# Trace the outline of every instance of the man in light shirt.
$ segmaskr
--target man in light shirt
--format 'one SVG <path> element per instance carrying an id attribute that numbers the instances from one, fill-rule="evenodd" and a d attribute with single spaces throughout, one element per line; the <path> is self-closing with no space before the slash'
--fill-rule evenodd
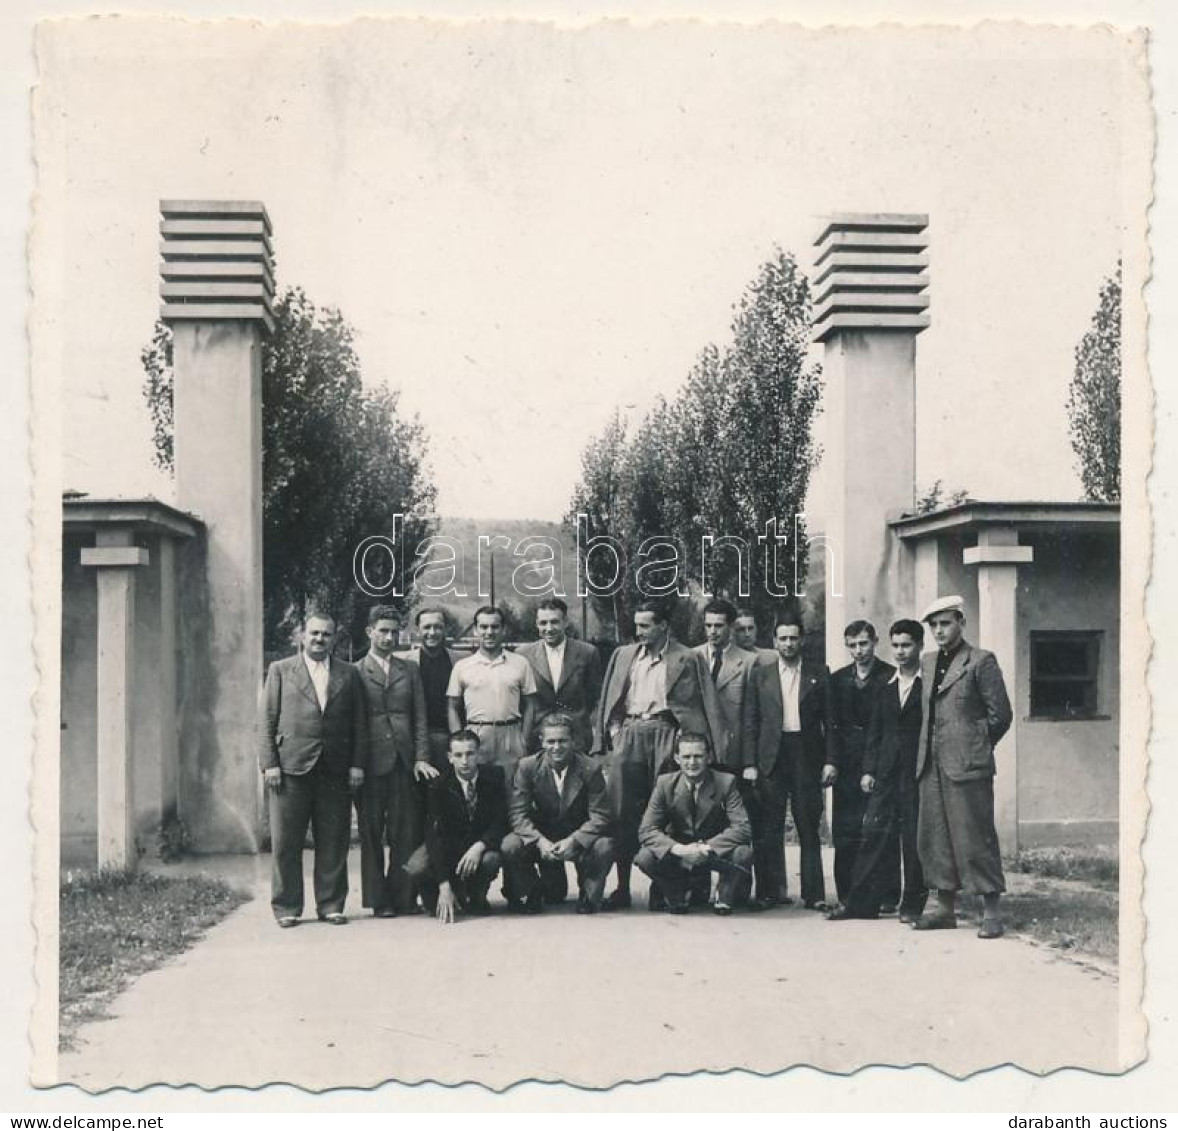
<path id="1" fill-rule="evenodd" d="M 606 902 L 611 911 L 631 907 L 630 881 L 633 859 L 638 849 L 638 830 L 658 774 L 672 765 L 676 734 L 680 729 L 703 735 L 712 757 L 726 746 L 725 730 L 710 672 L 702 657 L 671 637 L 666 608 L 658 601 L 642 601 L 634 613 L 636 642 L 616 649 L 608 665 L 595 728 L 595 754 L 604 754 L 614 823 L 617 887 Z M 660 895 L 652 888 L 651 910 L 659 908 Z"/>
<path id="2" fill-rule="evenodd" d="M 475 613 L 475 629 L 480 646 L 475 653 L 454 665 L 447 691 L 449 720 L 452 733 L 468 727 L 479 736 L 481 762 L 502 767 L 509 790 L 517 763 L 526 753 L 524 736 L 531 732 L 537 689 L 533 668 L 525 659 L 504 649 L 504 618 L 501 610 L 493 606 L 484 606 Z"/>
<path id="3" fill-rule="evenodd" d="M 272 845 L 272 910 L 280 928 L 298 925 L 304 907 L 303 848 L 309 824 L 314 836 L 314 893 L 318 918 L 333 925 L 345 925 L 344 906 L 348 890 L 347 857 L 351 823 L 351 794 L 362 788 L 368 759 L 368 719 L 362 680 L 355 667 L 331 657 L 336 631 L 334 618 L 318 612 L 308 617 L 303 628 L 303 652 L 271 664 L 265 680 L 258 726 L 259 760 L 269 798 Z"/>
<path id="4" fill-rule="evenodd" d="M 903 853 L 903 893 L 899 903 L 900 921 L 911 925 L 922 915 L 928 895 L 917 850 L 918 798 L 916 776 L 917 755 L 922 724 L 922 690 L 920 659 L 924 635 L 921 624 L 904 618 L 892 624 L 888 634 L 897 668 L 875 700 L 860 771 L 859 787 L 868 798 L 851 890 L 843 906 L 830 913 L 830 920 L 877 918 L 882 901 L 888 897 L 897 865 L 897 848 Z"/>
<path id="5" fill-rule="evenodd" d="M 533 668 L 537 689 L 534 733 L 528 741 L 529 749 L 535 750 L 541 736 L 543 719 L 553 712 L 568 716 L 573 728 L 573 740 L 577 753 L 587 755 L 592 746 L 592 722 L 602 684 L 602 665 L 598 651 L 594 645 L 568 637 L 568 607 L 560 597 L 547 597 L 537 605 L 536 619 L 539 641 L 519 645 L 516 654 L 529 662 Z"/>
<path id="6" fill-rule="evenodd" d="M 778 653 L 778 663 L 758 666 L 754 672 L 750 742 L 756 743 L 757 797 L 763 816 L 759 843 L 754 845 L 757 898 L 765 904 L 789 903 L 784 854 L 785 806 L 790 806 L 801 849 L 801 895 L 806 909 L 826 911 L 820 836 L 823 766 L 833 761 L 833 738 L 827 668 L 802 658 L 803 628 L 800 615 L 789 611 L 779 617 L 774 637 Z"/>
<path id="7" fill-rule="evenodd" d="M 613 846 L 609 834 L 611 819 L 605 784 L 598 761 L 575 751 L 571 717 L 553 712 L 541 724 L 542 752 L 521 759 L 508 803 L 512 831 L 503 841 L 504 868 L 513 874 L 512 888 L 518 895 L 511 904 L 512 910 L 538 914 L 547 905 L 561 904 L 568 892 L 567 863 L 573 863 L 580 888 L 576 912 L 591 915 L 601 909 L 606 878 L 613 862 Z"/>

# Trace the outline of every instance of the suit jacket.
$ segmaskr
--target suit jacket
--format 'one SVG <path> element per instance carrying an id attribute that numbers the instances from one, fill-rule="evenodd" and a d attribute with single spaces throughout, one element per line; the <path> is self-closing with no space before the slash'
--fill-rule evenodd
<path id="1" fill-rule="evenodd" d="M 875 702 L 895 671 L 893 666 L 875 656 L 864 688 L 859 688 L 855 681 L 855 664 L 851 663 L 830 674 L 831 714 L 835 740 L 833 748 L 835 763 L 839 770 L 840 782 L 847 788 L 858 790 L 862 763 Z"/>
<path id="2" fill-rule="evenodd" d="M 901 707 L 898 684 L 894 679 L 883 687 L 876 698 L 860 774 L 870 774 L 878 780 L 897 774 L 914 780 L 923 715 L 922 698 L 923 678 L 918 674 L 905 703 Z"/>
<path id="3" fill-rule="evenodd" d="M 670 852 L 673 845 L 705 841 L 718 853 L 727 854 L 738 846 L 751 844 L 751 825 L 734 776 L 708 768 L 701 777 L 694 819 L 691 812 L 690 787 L 682 771 L 664 774 L 657 779 L 639 830 L 639 842 L 660 860 Z"/>
<path id="4" fill-rule="evenodd" d="M 922 658 L 922 698 L 923 716 L 916 773 L 919 778 L 927 765 L 930 736 L 930 713 L 932 717 L 931 740 L 935 745 L 940 769 L 952 782 L 992 777 L 996 771 L 993 749 L 1010 727 L 1013 715 L 1001 670 L 993 653 L 972 646 L 963 639 L 952 660 L 934 700 L 932 691 L 937 652 L 927 653 Z"/>
<path id="5" fill-rule="evenodd" d="M 383 668 L 370 652 L 355 665 L 362 677 L 368 709 L 370 752 L 368 770 L 373 775 L 388 774 L 398 761 L 411 772 L 415 761 L 429 761 L 424 692 L 420 674 L 416 666 L 394 656 L 390 656 L 387 680 Z"/>
<path id="6" fill-rule="evenodd" d="M 673 638 L 669 638 L 664 655 L 667 709 L 674 717 L 680 729 L 704 734 L 708 739 L 713 758 L 727 747 L 725 728 L 708 667 L 696 653 Z M 606 673 L 595 726 L 594 754 L 608 750 L 614 728 L 620 727 L 626 713 L 630 671 L 640 647 L 636 642 L 616 649 L 612 655 Z"/>
<path id="7" fill-rule="evenodd" d="M 334 774 L 346 776 L 350 767 L 368 768 L 368 723 L 365 696 L 360 675 L 351 664 L 334 658 L 330 660 L 326 703 L 321 711 L 309 673 L 301 653 L 272 663 L 266 677 L 259 714 L 258 737 L 259 762 L 262 770 L 280 766 L 284 773 L 298 775 L 307 773 L 322 759 L 327 770 Z"/>
<path id="8" fill-rule="evenodd" d="M 579 752 L 588 752 L 593 744 L 593 716 L 602 687 L 602 664 L 597 648 L 586 642 L 570 638 L 566 640 L 559 685 L 554 685 L 544 643 L 540 641 L 520 645 L 515 652 L 528 661 L 535 672 L 538 693 L 534 732 L 529 741 L 534 737 L 544 716 L 554 712 L 567 713 L 574 721 L 574 738 Z"/>
<path id="9" fill-rule="evenodd" d="M 799 688 L 799 711 L 801 726 L 802 757 L 808 771 L 820 773 L 822 764 L 834 760 L 834 739 L 829 688 L 829 674 L 825 666 L 802 659 Z M 778 755 L 782 730 L 783 710 L 778 663 L 757 665 L 752 674 L 752 711 L 750 717 L 750 730 L 745 742 L 752 743 L 756 751 L 756 765 L 762 774 L 772 770 Z"/>
<path id="10" fill-rule="evenodd" d="M 425 838 L 431 873 L 438 884 L 454 880 L 456 866 L 463 854 L 477 841 L 482 841 L 487 850 L 498 851 L 508 827 L 506 790 L 503 768 L 493 765 L 481 765 L 478 772 L 475 809 L 473 816 L 468 808 L 461 784 L 451 766 L 429 782 Z"/>
<path id="11" fill-rule="evenodd" d="M 610 808 L 604 779 L 599 764 L 586 756 L 574 753 L 566 771 L 563 791 L 558 791 L 554 774 L 545 755 L 541 753 L 522 758 L 518 765 L 509 803 L 509 813 L 512 829 L 524 843 L 536 843 L 542 835 L 553 842 L 572 836 L 582 849 L 588 849 L 599 836 L 608 835 L 611 824 Z"/>
<path id="12" fill-rule="evenodd" d="M 719 676 L 714 685 L 727 737 L 726 746 L 716 753 L 715 761 L 718 765 L 737 771 L 754 764 L 755 752 L 745 741 L 749 728 L 748 716 L 752 709 L 751 698 L 749 694 L 752 672 L 757 663 L 757 656 L 731 644 L 724 654 Z M 711 647 L 705 642 L 693 650 L 702 657 L 710 675 L 712 663 Z"/>

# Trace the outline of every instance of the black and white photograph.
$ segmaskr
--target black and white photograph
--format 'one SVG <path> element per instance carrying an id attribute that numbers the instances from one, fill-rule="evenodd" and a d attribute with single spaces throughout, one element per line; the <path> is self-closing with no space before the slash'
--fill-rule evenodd
<path id="1" fill-rule="evenodd" d="M 30 1082 L 76 1095 L 147 1087 L 369 1089 L 393 1103 L 404 1085 L 476 1086 L 488 1095 L 540 1083 L 620 1096 L 704 1072 L 748 1078 L 907 1069 L 945 1091 L 1069 1071 L 1117 1077 L 1149 1060 L 1144 895 L 1150 734 L 1152 393 L 1146 351 L 1154 129 L 1147 29 L 1112 23 L 812 26 L 782 21 L 364 18 L 315 23 L 110 16 L 40 22 L 30 103 L 36 190 L 29 250 L 36 749 L 31 774 L 36 948 Z"/>

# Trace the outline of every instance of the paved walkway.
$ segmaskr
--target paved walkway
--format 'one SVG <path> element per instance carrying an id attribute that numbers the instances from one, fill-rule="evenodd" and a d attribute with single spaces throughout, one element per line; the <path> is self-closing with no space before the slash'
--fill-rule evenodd
<path id="1" fill-rule="evenodd" d="M 1009 1062 L 1040 1072 L 1065 1065 L 1117 1070 L 1117 983 L 1014 938 L 982 943 L 971 930 L 917 934 L 893 921 L 830 924 L 817 914 L 793 908 L 721 919 L 702 911 L 681 918 L 636 911 L 590 918 L 572 915 L 571 906 L 531 918 L 497 915 L 444 928 L 423 916 L 378 921 L 359 911 L 358 892 L 348 902 L 358 917 L 343 929 L 312 922 L 284 932 L 274 926 L 268 903 L 268 856 L 189 864 L 255 887 L 257 897 L 220 923 L 197 947 L 135 982 L 113 1005 L 114 1018 L 83 1027 L 80 1049 L 59 1060 L 59 1078 L 91 1090 L 153 1083 L 254 1086 L 283 1080 L 310 1088 L 431 1080 L 453 1083 L 475 1080 L 496 1088 L 527 1078 L 600 1086 L 707 1068 L 772 1072 L 797 1063 L 846 1072 L 862 1065 L 931 1063 L 958 1076 Z"/>

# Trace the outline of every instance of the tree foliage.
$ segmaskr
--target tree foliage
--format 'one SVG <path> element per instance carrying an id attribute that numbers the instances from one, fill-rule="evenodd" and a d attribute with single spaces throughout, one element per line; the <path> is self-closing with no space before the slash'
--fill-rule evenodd
<path id="1" fill-rule="evenodd" d="M 266 650 L 285 650 L 293 627 L 313 608 L 330 609 L 339 621 L 340 635 L 361 643 L 368 598 L 354 585 L 352 556 L 361 540 L 372 535 L 394 536 L 394 515 L 405 515 L 401 541 L 411 549 L 436 529 L 435 490 L 428 474 L 426 437 L 419 420 L 401 415 L 396 391 L 364 389 L 352 329 L 337 309 L 317 307 L 299 288 L 289 288 L 275 302 L 275 331 L 262 342 L 263 491 L 263 578 Z M 143 389 L 153 419 L 155 463 L 171 470 L 173 462 L 173 386 L 171 334 L 158 323 L 151 343 L 141 354 L 146 376 Z"/>
<path id="2" fill-rule="evenodd" d="M 791 254 L 777 248 L 735 306 L 729 343 L 705 345 L 673 400 L 661 400 L 632 428 L 617 411 L 582 454 L 582 475 L 565 520 L 572 526 L 578 513 L 587 515 L 589 535 L 610 535 L 625 547 L 629 560 L 625 589 L 611 598 L 592 598 L 600 621 L 613 624 L 617 638 L 628 634 L 630 614 L 640 595 L 636 575 L 638 547 L 647 539 L 661 534 L 681 547 L 684 578 L 697 593 L 706 579 L 707 589 L 751 607 L 763 627 L 783 601 L 767 587 L 765 548 L 757 541 L 773 518 L 788 541 L 777 562 L 778 580 L 805 576 L 806 548 L 795 543 L 795 525 L 819 454 L 811 434 L 821 395 L 821 369 L 809 359 L 811 304 L 809 285 Z M 739 537 L 746 544 L 749 598 L 741 597 L 737 555 L 721 543 L 703 561 L 703 538 Z M 602 554 L 589 559 L 586 575 L 600 587 L 611 563 Z M 681 602 L 672 619 L 682 629 L 695 621 L 691 602 Z"/>
<path id="3" fill-rule="evenodd" d="M 1075 365 L 1067 404 L 1070 437 L 1086 498 L 1101 501 L 1116 501 L 1120 499 L 1121 408 L 1121 266 L 1118 261 L 1115 273 L 1102 283 L 1098 306 L 1091 324 L 1075 349 Z"/>

